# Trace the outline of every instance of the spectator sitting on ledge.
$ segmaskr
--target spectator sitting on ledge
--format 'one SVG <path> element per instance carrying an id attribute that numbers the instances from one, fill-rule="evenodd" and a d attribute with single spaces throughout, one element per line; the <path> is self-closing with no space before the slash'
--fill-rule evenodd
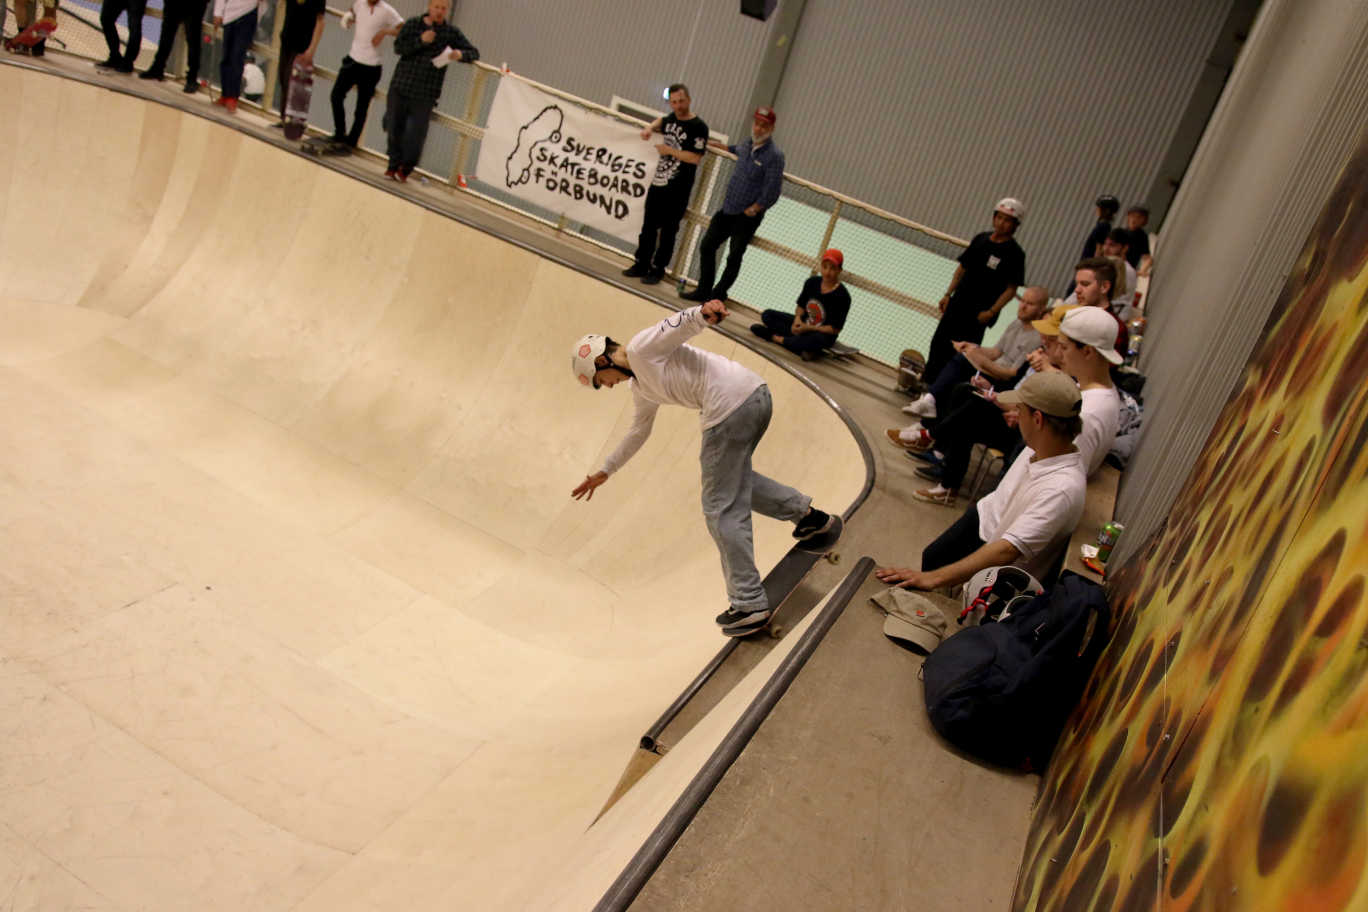
<path id="1" fill-rule="evenodd" d="M 797 299 L 796 312 L 792 317 L 783 311 L 768 308 L 761 314 L 762 322 L 751 325 L 751 332 L 765 340 L 777 343 L 806 360 L 812 360 L 835 343 L 849 312 L 851 301 L 849 293 L 840 280 L 843 267 L 843 253 L 833 247 L 824 252 L 821 259 L 819 275 L 810 277 L 804 284 Z"/>
<path id="2" fill-rule="evenodd" d="M 999 402 L 1011 406 L 1026 445 L 995 490 L 970 507 L 922 553 L 920 570 L 907 567 L 880 567 L 875 574 L 883 582 L 897 587 L 929 590 L 961 584 L 982 568 L 1012 564 L 1045 583 L 1083 514 L 1087 482 L 1084 461 L 1073 441 L 1081 429 L 1081 395 L 1073 379 L 1058 371 L 1033 374 L 1015 390 L 999 395 Z"/>

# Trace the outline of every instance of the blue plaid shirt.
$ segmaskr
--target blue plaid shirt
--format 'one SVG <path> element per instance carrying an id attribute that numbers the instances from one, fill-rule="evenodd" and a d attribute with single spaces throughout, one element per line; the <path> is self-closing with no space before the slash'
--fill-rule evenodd
<path id="1" fill-rule="evenodd" d="M 740 214 L 753 203 L 758 203 L 763 211 L 771 207 L 780 197 L 785 161 L 783 153 L 771 139 L 757 149 L 753 147 L 753 141 L 749 139 L 728 148 L 738 157 L 726 190 L 721 212 L 730 215 Z"/>

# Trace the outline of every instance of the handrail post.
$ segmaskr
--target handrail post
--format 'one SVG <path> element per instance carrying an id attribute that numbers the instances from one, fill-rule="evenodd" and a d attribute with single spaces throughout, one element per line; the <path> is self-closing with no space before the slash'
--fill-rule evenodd
<path id="1" fill-rule="evenodd" d="M 842 200 L 836 199 L 830 217 L 818 251 L 819 263 L 822 253 L 829 249 L 834 232 L 834 230 L 837 225 L 842 207 Z"/>
<path id="2" fill-rule="evenodd" d="M 275 92 L 279 77 L 279 63 L 281 52 L 280 34 L 283 26 L 287 0 L 275 0 L 275 13 L 271 26 L 272 32 L 269 46 L 270 58 L 266 72 L 266 84 L 263 91 L 262 108 L 269 115 L 272 110 L 275 99 Z"/>
<path id="3" fill-rule="evenodd" d="M 463 118 L 466 123 L 473 123 L 478 113 L 489 71 L 482 69 L 476 69 L 474 78 L 468 93 Z M 459 133 L 459 144 L 452 173 L 449 182 L 455 186 L 459 176 L 467 173 L 470 153 L 470 137 L 464 133 Z"/>

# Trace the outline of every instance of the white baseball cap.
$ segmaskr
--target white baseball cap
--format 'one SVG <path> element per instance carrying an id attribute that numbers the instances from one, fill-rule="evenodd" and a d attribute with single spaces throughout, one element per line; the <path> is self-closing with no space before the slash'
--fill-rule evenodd
<path id="1" fill-rule="evenodd" d="M 607 345 L 607 337 L 597 334 L 586 334 L 576 343 L 572 357 L 572 369 L 580 385 L 593 387 L 595 375 L 598 369 L 595 363 L 596 359 L 605 352 Z"/>
<path id="2" fill-rule="evenodd" d="M 1110 363 L 1117 365 L 1123 363 L 1123 357 L 1115 351 L 1115 346 L 1118 333 L 1117 321 L 1105 308 L 1084 306 L 1072 309 L 1064 315 L 1059 325 L 1059 332 L 1079 344 L 1093 347 Z"/>
<path id="3" fill-rule="evenodd" d="M 995 206 L 995 211 L 1000 212 L 1013 218 L 1020 222 L 1024 219 L 1025 213 L 1025 208 L 1022 202 L 1014 198 L 1002 198 Z"/>

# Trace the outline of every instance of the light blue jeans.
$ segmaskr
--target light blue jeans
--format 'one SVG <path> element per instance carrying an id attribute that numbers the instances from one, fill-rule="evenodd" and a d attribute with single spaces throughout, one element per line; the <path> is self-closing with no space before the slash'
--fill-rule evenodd
<path id="1" fill-rule="evenodd" d="M 810 508 L 812 498 L 752 470 L 752 455 L 772 419 L 772 402 L 768 387 L 761 385 L 721 423 L 703 432 L 700 459 L 702 474 L 702 506 L 707 527 L 718 548 L 730 604 L 739 610 L 749 612 L 767 609 L 768 601 L 755 563 L 751 512 L 794 523 L 803 517 Z"/>

